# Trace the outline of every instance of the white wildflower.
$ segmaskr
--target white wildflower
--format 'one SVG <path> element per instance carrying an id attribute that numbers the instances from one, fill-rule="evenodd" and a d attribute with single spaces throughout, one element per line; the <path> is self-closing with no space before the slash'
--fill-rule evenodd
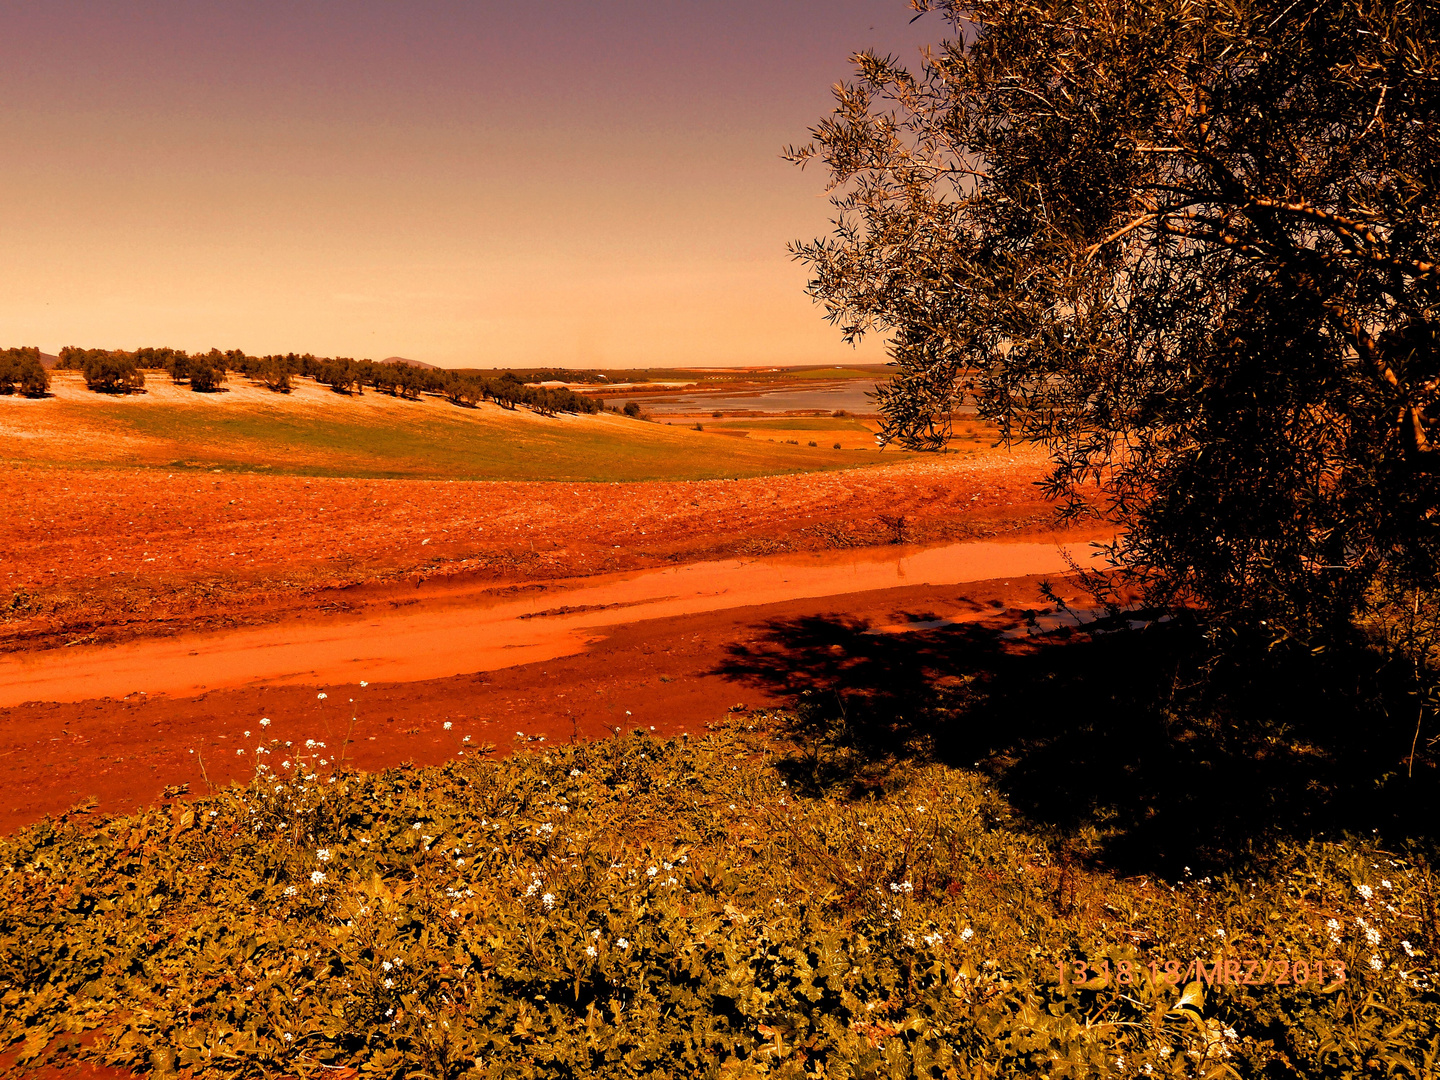
<path id="1" fill-rule="evenodd" d="M 973 928 L 967 927 L 961 932 L 960 936 L 962 941 L 967 942 L 974 936 Z"/>
<path id="2" fill-rule="evenodd" d="M 325 862 L 329 861 L 331 857 L 331 853 L 329 849 L 322 848 L 317 851 L 316 858 L 320 861 Z"/>
<path id="3" fill-rule="evenodd" d="M 1357 891 L 1367 902 L 1373 897 L 1373 889 L 1368 885 L 1362 884 L 1357 887 Z"/>
<path id="4" fill-rule="evenodd" d="M 317 700 L 324 700 L 329 696 L 325 693 L 321 692 L 317 694 Z"/>
<path id="5" fill-rule="evenodd" d="M 443 729 L 447 731 L 451 730 L 453 726 L 452 722 L 447 720 L 443 724 Z"/>
<path id="6" fill-rule="evenodd" d="M 1414 957 L 1414 951 L 1411 943 L 1407 940 L 1402 940 L 1400 944 L 1408 957 Z"/>
<path id="7" fill-rule="evenodd" d="M 628 940 L 622 937 L 617 939 L 615 943 L 617 947 L 623 951 L 628 949 L 630 944 Z"/>
<path id="8" fill-rule="evenodd" d="M 311 885 L 320 885 L 326 881 L 326 875 L 322 871 L 316 870 L 310 875 Z"/>
<path id="9" fill-rule="evenodd" d="M 542 895 L 541 900 L 542 904 L 546 910 L 552 910 L 555 904 L 555 898 L 553 894 L 548 892 Z"/>
<path id="10" fill-rule="evenodd" d="M 594 946 L 587 946 L 585 950 L 587 956 L 592 958 L 598 955 Z"/>
<path id="11" fill-rule="evenodd" d="M 1369 961 L 1369 965 L 1373 970 L 1378 971 L 1383 970 L 1383 960 L 1377 955 L 1372 955 Z"/>

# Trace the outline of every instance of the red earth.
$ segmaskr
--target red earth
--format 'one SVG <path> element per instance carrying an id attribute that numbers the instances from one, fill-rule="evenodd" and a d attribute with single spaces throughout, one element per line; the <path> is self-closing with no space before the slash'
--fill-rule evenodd
<path id="1" fill-rule="evenodd" d="M 966 664 L 978 630 L 1008 648 L 1033 648 L 1020 631 L 1027 609 L 1041 608 L 1040 580 L 1065 581 L 1049 507 L 1037 496 L 1038 456 L 920 461 L 882 469 L 722 482 L 615 485 L 459 483 L 214 475 L 172 489 L 144 470 L 12 469 L 0 534 L 0 638 L 0 833 L 52 816 L 127 813 L 183 788 L 191 795 L 252 777 L 262 732 L 280 764 L 286 744 L 323 743 L 328 766 L 380 770 L 406 762 L 424 765 L 525 741 L 603 738 L 640 725 L 664 736 L 697 731 L 731 711 L 791 705 L 801 690 L 884 692 L 888 680 L 945 677 Z M 924 549 L 987 538 L 1022 541 L 1003 561 L 904 577 L 857 573 L 852 582 L 816 590 L 799 573 L 741 588 L 714 570 L 711 594 L 653 588 L 661 568 L 681 576 L 696 562 L 818 568 L 924 556 Z M 505 607 L 510 617 L 493 632 L 476 623 L 466 649 L 403 642 L 403 629 Z M 373 657 L 402 656 L 369 679 L 359 666 L 321 662 L 318 642 L 366 638 Z M 74 1062 L 30 1070 L 46 1080 L 117 1080 L 124 1072 Z M 922 649 L 924 668 L 891 668 L 899 633 Z M 187 664 L 234 655 L 198 674 Z M 626 600 L 638 580 L 651 591 Z M 283 661 L 260 663 L 266 647 Z"/>
<path id="2" fill-rule="evenodd" d="M 298 745 L 310 738 L 324 743 L 335 763 L 373 771 L 405 762 L 433 765 L 487 743 L 505 751 L 516 739 L 553 741 L 600 738 L 641 725 L 665 736 L 698 731 L 736 706 L 764 709 L 792 703 L 799 681 L 814 676 L 800 652 L 819 653 L 828 668 L 866 662 L 868 652 L 915 624 L 914 636 L 939 644 L 972 623 L 999 630 L 1021 626 L 1024 610 L 1040 608 L 1039 575 L 952 585 L 918 585 L 717 610 L 610 626 L 581 652 L 494 670 L 407 681 L 243 685 L 182 697 L 143 693 L 74 701 L 33 702 L 0 709 L 0 831 L 9 831 L 51 814 L 129 812 L 158 798 L 167 786 L 189 785 L 190 793 L 203 793 L 206 785 L 248 781 L 255 768 L 254 747 L 263 736 Z M 844 644 L 824 644 L 836 632 Z"/>
<path id="3" fill-rule="evenodd" d="M 909 459 L 879 468 L 722 481 L 656 481 L 634 484 L 383 480 L 206 473 L 170 477 L 149 469 L 76 469 L 6 466 L 6 512 L 0 516 L 0 653 L 267 623 L 296 613 L 356 608 L 358 586 L 449 578 L 471 583 L 514 584 L 735 557 L 904 543 L 929 545 L 1048 532 L 1055 514 L 1036 488 L 1046 463 L 1035 451 Z"/>

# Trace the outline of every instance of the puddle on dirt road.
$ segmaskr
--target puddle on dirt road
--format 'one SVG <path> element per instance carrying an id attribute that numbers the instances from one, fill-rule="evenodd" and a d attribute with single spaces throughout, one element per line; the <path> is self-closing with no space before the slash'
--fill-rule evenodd
<path id="1" fill-rule="evenodd" d="M 580 653 L 608 627 L 654 619 L 908 586 L 945 585 L 1068 571 L 1066 553 L 1078 561 L 1090 558 L 1089 544 L 1015 543 L 964 543 L 931 549 L 870 549 L 694 564 L 667 569 L 551 583 L 538 594 L 496 600 L 496 592 L 419 602 L 396 611 L 346 619 L 302 620 L 231 632 L 193 635 L 5 657 L 0 663 L 0 708 L 31 701 L 78 701 L 138 693 L 184 696 L 243 686 L 417 681 L 498 669 Z"/>

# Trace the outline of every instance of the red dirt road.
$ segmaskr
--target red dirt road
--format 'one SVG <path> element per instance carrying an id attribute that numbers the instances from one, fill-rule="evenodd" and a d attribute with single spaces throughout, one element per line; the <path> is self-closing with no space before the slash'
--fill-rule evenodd
<path id="1" fill-rule="evenodd" d="M 30 701 L 76 701 L 133 694 L 183 696 L 222 689 L 343 682 L 407 682 L 495 670 L 575 654 L 617 626 L 693 614 L 827 596 L 860 594 L 895 586 L 949 585 L 1029 574 L 1061 575 L 1087 554 L 1081 544 L 977 542 L 930 549 L 885 548 L 811 553 L 755 560 L 732 560 L 554 583 L 522 592 L 443 588 L 389 610 L 373 603 L 365 616 L 293 621 L 219 634 L 192 635 L 0 657 L 0 707 Z"/>
<path id="2" fill-rule="evenodd" d="M 0 831 L 5 832 L 92 800 L 98 813 L 121 813 L 148 804 L 168 785 L 188 784 L 203 791 L 202 763 L 215 784 L 250 778 L 260 736 L 282 740 L 267 761 L 274 768 L 309 738 L 326 744 L 316 750 L 330 768 L 343 752 L 345 762 L 372 771 L 407 761 L 433 765 L 478 743 L 510 747 L 517 733 L 550 741 L 605 737 L 618 727 L 653 726 L 660 736 L 697 731 L 739 703 L 757 709 L 790 703 L 792 689 L 774 676 L 801 660 L 790 655 L 794 628 L 846 627 L 851 643 L 881 640 L 855 634 L 857 622 L 887 629 L 916 620 L 985 621 L 1001 627 L 1020 623 L 1020 609 L 1039 606 L 1038 577 L 966 584 L 912 586 L 661 618 L 606 628 L 602 639 L 573 655 L 483 673 L 387 683 L 251 686 L 180 698 L 143 695 L 65 703 L 51 702 L 0 708 Z M 845 646 L 817 645 L 829 662 L 844 659 Z M 916 634 L 943 642 L 952 631 L 931 628 Z M 750 652 L 769 657 L 764 663 L 732 663 Z M 347 746 L 353 699 L 356 722 Z"/>

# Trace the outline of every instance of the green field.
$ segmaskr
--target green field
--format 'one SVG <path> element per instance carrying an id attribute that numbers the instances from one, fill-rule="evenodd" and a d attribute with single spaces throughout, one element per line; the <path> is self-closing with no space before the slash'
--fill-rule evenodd
<path id="1" fill-rule="evenodd" d="M 850 468 L 879 463 L 879 455 L 870 450 L 830 450 L 743 439 L 606 415 L 546 419 L 522 410 L 513 413 L 490 405 L 467 410 L 433 398 L 411 403 L 370 393 L 353 401 L 315 392 L 286 399 L 242 392 L 225 399 L 169 395 L 160 398 L 54 399 L 0 412 L 0 460 L 24 463 L 217 469 L 291 474 L 383 478 L 603 481 L 726 478 Z"/>
<path id="2" fill-rule="evenodd" d="M 736 429 L 754 431 L 852 431 L 869 433 L 872 429 L 862 421 L 852 416 L 840 417 L 817 416 L 746 420 L 716 420 L 704 426 L 719 429 Z"/>
<path id="3" fill-rule="evenodd" d="M 724 369 L 650 368 L 620 369 L 606 369 L 603 373 L 611 383 L 642 382 L 709 382 L 770 384 L 820 380 L 861 379 L 873 380 L 886 378 L 891 374 L 890 365 L 881 363 L 844 366 L 805 366 L 764 369 L 734 368 Z M 495 377 L 506 370 L 527 378 L 547 373 L 554 369 L 544 368 L 465 369 L 487 377 Z"/>

